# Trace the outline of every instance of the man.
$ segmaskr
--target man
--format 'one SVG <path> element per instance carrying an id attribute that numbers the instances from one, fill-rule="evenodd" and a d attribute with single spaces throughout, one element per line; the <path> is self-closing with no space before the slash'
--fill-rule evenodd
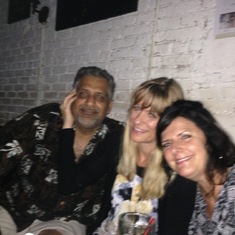
<path id="1" fill-rule="evenodd" d="M 2 136 L 0 140 L 0 203 L 11 215 L 16 223 L 19 234 L 29 232 L 42 235 L 47 234 L 79 234 L 77 229 L 81 223 L 87 226 L 87 234 L 90 234 L 106 215 L 110 201 L 110 194 L 119 154 L 119 146 L 123 128 L 122 123 L 106 117 L 112 106 L 112 100 L 115 88 L 114 78 L 105 70 L 95 67 L 83 67 L 78 72 L 74 81 L 74 88 L 65 98 L 62 104 L 47 104 L 30 110 L 13 120 L 8 122 L 1 130 Z M 70 186 L 71 179 L 77 183 Z"/>

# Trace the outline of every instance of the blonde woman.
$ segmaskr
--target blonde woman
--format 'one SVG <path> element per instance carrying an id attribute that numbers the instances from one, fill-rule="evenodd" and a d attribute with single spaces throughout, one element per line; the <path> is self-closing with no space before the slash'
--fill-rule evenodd
<path id="1" fill-rule="evenodd" d="M 164 195 L 165 188 L 168 178 L 161 165 L 162 155 L 156 145 L 156 129 L 159 118 L 164 109 L 175 101 L 183 98 L 183 93 L 181 87 L 175 80 L 162 77 L 146 81 L 135 89 L 132 95 L 123 140 L 123 144 L 121 156 L 117 169 L 118 173 L 115 180 L 112 190 L 111 210 L 109 212 L 108 216 L 93 234 L 108 235 L 117 235 L 118 218 L 121 213 L 130 211 L 150 214 L 158 221 L 157 215 L 158 205 L 158 199 Z M 159 227 L 156 226 L 156 233 Z"/>

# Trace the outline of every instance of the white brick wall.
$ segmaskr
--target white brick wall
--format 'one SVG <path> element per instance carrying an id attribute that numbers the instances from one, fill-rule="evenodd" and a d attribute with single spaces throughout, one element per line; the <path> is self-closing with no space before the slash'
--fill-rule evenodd
<path id="1" fill-rule="evenodd" d="M 162 75 L 176 78 L 182 85 L 188 98 L 200 100 L 215 114 L 222 126 L 229 131 L 233 138 L 235 137 L 235 123 L 234 119 L 235 109 L 235 94 L 234 90 L 235 86 L 235 55 L 233 52 L 235 48 L 235 37 L 215 39 L 214 31 L 215 21 L 215 0 L 196 1 L 192 0 L 182 1 L 184 0 L 168 1 L 160 0 L 158 4 L 157 20 L 155 40 L 153 51 L 152 63 L 150 67 L 151 73 L 151 77 Z"/>
<path id="2" fill-rule="evenodd" d="M 0 0 L 0 124 L 14 117 L 29 108 L 48 102 L 61 101 L 66 93 L 70 90 L 75 73 L 82 66 L 95 65 L 106 69 L 115 77 L 117 84 L 114 107 L 110 116 L 121 120 L 125 120 L 131 91 L 140 83 L 150 78 L 164 76 L 176 78 L 183 86 L 187 98 L 201 100 L 216 116 L 222 125 L 235 137 L 235 122 L 233 117 L 235 113 L 235 97 L 234 93 L 235 79 L 235 41 L 235 37 L 215 39 L 214 33 L 215 9 L 216 0 L 204 0 L 200 1 L 190 0 L 139 0 L 139 8 L 137 12 L 94 23 L 59 31 L 55 31 L 56 0 L 41 0 L 39 8 L 45 5 L 50 6 L 50 16 L 46 25 L 42 25 L 37 21 L 38 14 L 33 15 L 28 19 L 11 24 L 7 24 L 8 1 Z"/>

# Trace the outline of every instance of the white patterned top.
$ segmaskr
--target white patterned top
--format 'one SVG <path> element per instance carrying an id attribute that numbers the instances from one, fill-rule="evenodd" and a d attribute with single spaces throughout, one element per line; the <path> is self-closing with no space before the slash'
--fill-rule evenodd
<path id="1" fill-rule="evenodd" d="M 113 186 L 112 193 L 112 206 L 107 218 L 103 222 L 99 228 L 93 234 L 100 235 L 116 235 L 118 226 L 118 219 L 119 215 L 125 212 L 136 212 L 149 214 L 155 218 L 155 221 L 157 221 L 157 216 L 158 200 L 157 198 L 149 200 L 141 200 L 140 195 L 142 184 L 142 178 L 136 174 L 132 181 L 127 180 L 124 176 L 119 174 L 116 178 Z M 156 222 L 156 233 L 157 231 L 157 224 Z"/>

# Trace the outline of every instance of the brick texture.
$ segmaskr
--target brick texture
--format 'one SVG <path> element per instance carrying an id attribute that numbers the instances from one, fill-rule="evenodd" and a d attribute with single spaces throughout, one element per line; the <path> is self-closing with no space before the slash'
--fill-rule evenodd
<path id="1" fill-rule="evenodd" d="M 8 1 L 0 0 L 0 125 L 26 110 L 35 106 L 49 102 L 61 102 L 66 93 L 70 91 L 74 75 L 81 66 L 95 65 L 106 69 L 114 76 L 117 83 L 114 106 L 110 116 L 120 120 L 125 121 L 131 92 L 135 86 L 148 79 L 161 76 L 167 76 L 177 79 L 183 87 L 187 98 L 201 100 L 214 113 L 221 124 L 226 129 L 235 137 L 235 97 L 234 93 L 235 83 L 235 41 L 234 37 L 215 38 L 215 18 L 216 0 L 204 0 L 200 1 L 190 0 L 139 0 L 138 11 L 128 14 L 81 26 L 59 31 L 55 31 L 56 9 L 56 0 L 41 0 L 39 8 L 46 5 L 51 9 L 47 24 L 43 25 L 38 22 L 38 15 L 34 14 L 28 19 L 7 25 Z"/>

